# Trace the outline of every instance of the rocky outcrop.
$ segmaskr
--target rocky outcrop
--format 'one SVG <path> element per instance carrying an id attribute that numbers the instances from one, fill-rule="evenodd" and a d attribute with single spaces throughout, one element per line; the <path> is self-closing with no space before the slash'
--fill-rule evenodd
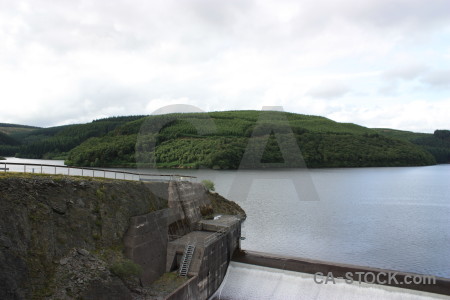
<path id="1" fill-rule="evenodd" d="M 110 295 L 109 299 L 126 299 L 130 292 L 118 277 L 110 272 L 109 266 L 123 259 L 123 237 L 129 226 L 129 221 L 132 216 L 147 214 L 167 207 L 167 183 L 148 183 L 114 180 L 103 180 L 56 176 L 39 176 L 0 174 L 0 299 L 10 299 L 75 298 L 79 297 L 88 298 L 88 294 L 92 295 L 101 294 Z M 112 297 L 106 290 L 109 290 L 117 296 Z"/>

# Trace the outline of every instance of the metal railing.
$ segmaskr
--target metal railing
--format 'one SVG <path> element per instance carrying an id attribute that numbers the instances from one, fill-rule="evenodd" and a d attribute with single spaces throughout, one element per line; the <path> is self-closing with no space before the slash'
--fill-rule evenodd
<path id="1" fill-rule="evenodd" d="M 23 163 L 0 162 L 0 171 L 7 172 L 35 173 L 40 174 L 47 174 L 62 175 L 75 176 L 96 177 L 127 180 L 144 181 L 169 181 L 176 180 L 180 181 L 185 180 L 191 180 L 197 178 L 193 176 L 174 174 L 159 174 L 141 173 L 125 171 L 82 167 L 78 167 L 59 165 Z"/>
<path id="2" fill-rule="evenodd" d="M 208 245 L 217 239 L 218 239 L 222 236 L 228 233 L 228 229 L 226 228 L 222 228 L 215 232 L 214 232 L 207 237 L 204 241 L 204 245 Z"/>

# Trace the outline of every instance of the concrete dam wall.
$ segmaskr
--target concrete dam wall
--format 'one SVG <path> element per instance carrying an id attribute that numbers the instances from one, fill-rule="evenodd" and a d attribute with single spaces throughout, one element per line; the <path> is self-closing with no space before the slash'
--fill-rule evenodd
<path id="1" fill-rule="evenodd" d="M 241 224 L 244 214 L 241 208 L 232 202 L 210 193 L 201 184 L 186 182 L 133 182 L 120 180 L 92 179 L 62 176 L 0 174 L 0 299 L 203 299 L 207 299 L 221 283 L 231 257 L 238 244 Z M 185 276 L 178 276 L 187 245 L 194 247 Z M 234 211 L 241 216 L 222 215 L 214 220 L 210 217 L 223 213 L 221 205 L 225 203 L 227 207 L 226 212 Z"/>

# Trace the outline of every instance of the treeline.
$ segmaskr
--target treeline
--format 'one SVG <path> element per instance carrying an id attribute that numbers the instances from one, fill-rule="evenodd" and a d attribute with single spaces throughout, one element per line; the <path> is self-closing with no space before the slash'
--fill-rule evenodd
<path id="1" fill-rule="evenodd" d="M 0 127 L 6 127 L 23 128 L 36 129 L 40 127 L 38 127 L 26 125 L 15 124 L 7 123 L 0 123 Z"/>

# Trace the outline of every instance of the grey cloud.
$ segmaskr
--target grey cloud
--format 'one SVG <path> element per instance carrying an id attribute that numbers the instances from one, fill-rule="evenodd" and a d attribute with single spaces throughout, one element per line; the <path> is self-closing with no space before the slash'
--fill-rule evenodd
<path id="1" fill-rule="evenodd" d="M 311 90 L 309 74 L 324 76 L 319 78 L 348 78 L 351 72 L 362 73 L 385 67 L 385 61 L 381 54 L 397 58 L 399 41 L 415 36 L 417 32 L 439 34 L 450 16 L 450 2 L 439 0 L 432 1 L 414 0 L 338 0 L 334 1 L 322 0 L 245 1 L 237 0 L 215 1 L 206 0 L 126 1 L 81 1 L 26 0 L 22 1 L 3 1 L 0 5 L 0 40 L 11 41 L 11 48 L 0 47 L 0 75 L 2 79 L 12 78 L 5 67 L 16 61 L 23 64 L 16 68 L 19 85 L 27 86 L 26 74 L 38 70 L 47 76 L 30 79 L 45 87 L 34 94 L 33 84 L 29 84 L 30 94 L 23 93 L 20 99 L 14 91 L 7 93 L 2 89 L 0 97 L 12 99 L 25 107 L 29 97 L 43 101 L 39 111 L 24 113 L 17 119 L 29 124 L 49 126 L 63 122 L 98 118 L 110 114 L 141 114 L 151 99 L 189 99 L 190 103 L 209 110 L 252 108 L 259 109 L 266 94 L 277 95 L 270 85 L 281 85 L 286 93 L 280 97 L 286 106 L 305 95 L 306 89 L 313 98 L 333 99 L 357 92 L 356 84 L 349 80 L 354 91 L 341 82 L 326 82 Z M 401 66 L 385 72 L 381 80 L 404 83 L 418 79 L 430 86 L 446 86 L 446 74 L 434 73 L 419 66 Z M 52 93 L 53 78 L 64 77 L 61 86 L 76 86 L 66 93 Z M 378 45 L 369 40 L 383 41 L 384 35 L 393 53 L 371 50 Z M 362 85 L 372 87 L 372 78 L 355 75 Z M 346 31 L 340 31 L 339 24 L 343 24 L 356 36 L 347 40 Z M 362 48 L 364 53 L 355 59 L 353 48 Z M 394 92 L 398 86 L 392 86 L 384 92 Z M 24 3 L 29 5 L 29 10 L 23 8 Z M 6 116 L 5 112 L 0 112 L 0 117 Z M 282 19 L 285 12 L 289 17 Z"/>
<path id="2" fill-rule="evenodd" d="M 423 82 L 429 85 L 434 87 L 445 88 L 450 88 L 450 70 L 437 70 L 430 72 L 428 75 L 423 78 Z"/>
<path id="3" fill-rule="evenodd" d="M 381 78 L 382 84 L 381 88 L 379 88 L 378 92 L 383 95 L 389 96 L 393 96 L 398 94 L 399 88 L 402 83 L 410 83 L 415 80 L 420 80 L 428 73 L 430 68 L 426 65 L 410 63 L 412 64 L 400 65 L 391 69 L 387 70 L 381 74 Z"/>
<path id="4" fill-rule="evenodd" d="M 450 2 L 443 0 L 426 1 L 418 0 L 384 0 L 380 1 L 372 1 L 368 2 L 368 5 L 353 5 L 351 11 L 352 14 L 360 21 L 366 20 L 377 26 L 386 26 L 388 27 L 400 25 L 411 26 L 417 29 L 424 29 L 438 25 L 442 22 L 446 22 L 450 16 Z"/>
<path id="5" fill-rule="evenodd" d="M 343 96 L 351 91 L 351 89 L 345 85 L 341 83 L 327 83 L 319 86 L 309 91 L 307 94 L 315 98 L 319 98 L 330 99 L 337 98 Z"/>
<path id="6" fill-rule="evenodd" d="M 395 35 L 404 39 L 413 39 L 418 36 L 422 35 L 432 29 L 447 23 L 450 16 L 450 2 L 446 0 L 425 1 L 421 0 L 386 0 L 366 1 L 344 0 L 333 1 L 323 0 L 299 1 L 301 11 L 293 23 L 297 34 L 308 34 L 308 31 L 315 35 L 319 31 L 330 28 L 335 30 L 338 26 L 346 23 L 356 25 L 363 31 L 377 31 L 381 34 Z"/>
<path id="7" fill-rule="evenodd" d="M 398 67 L 385 71 L 382 76 L 389 80 L 396 79 L 409 80 L 413 80 L 422 76 L 429 70 L 429 67 L 428 67 L 424 65 L 411 64 L 407 65 L 399 66 Z"/>

